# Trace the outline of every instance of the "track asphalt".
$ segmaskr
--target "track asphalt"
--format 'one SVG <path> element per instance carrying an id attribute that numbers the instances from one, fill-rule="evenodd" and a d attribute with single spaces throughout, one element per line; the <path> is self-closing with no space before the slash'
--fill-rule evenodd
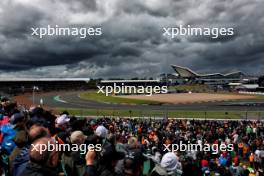
<path id="1" fill-rule="evenodd" d="M 180 104 L 174 105 L 170 104 L 156 105 L 140 105 L 118 104 L 102 103 L 94 101 L 84 100 L 79 97 L 79 92 L 58 92 L 60 93 L 39 94 L 35 96 L 35 102 L 39 102 L 41 98 L 44 100 L 44 104 L 50 107 L 76 108 L 97 109 L 108 109 L 115 110 L 119 109 L 126 110 L 159 110 L 163 111 L 172 110 L 184 110 L 189 111 L 193 110 L 198 111 L 238 111 L 236 110 L 245 111 L 264 111 L 264 102 L 262 102 L 251 100 L 236 101 L 214 102 L 203 103 L 187 104 Z"/>

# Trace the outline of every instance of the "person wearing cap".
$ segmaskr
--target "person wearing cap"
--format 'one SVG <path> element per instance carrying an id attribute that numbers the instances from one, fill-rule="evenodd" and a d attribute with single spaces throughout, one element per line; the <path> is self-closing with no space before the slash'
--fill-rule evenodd
<path id="1" fill-rule="evenodd" d="M 86 160 L 86 170 L 84 175 L 87 176 L 114 176 L 116 175 L 115 168 L 118 161 L 124 159 L 125 155 L 123 152 L 118 152 L 113 145 L 109 144 L 108 144 L 103 147 L 101 152 L 100 153 L 90 150 L 87 153 L 85 158 Z M 99 159 L 96 164 L 95 161 L 96 155 L 98 155 Z"/>
<path id="2" fill-rule="evenodd" d="M 14 113 L 11 117 L 10 120 L 10 124 L 15 125 L 19 125 L 19 124 L 24 122 L 25 119 L 24 114 L 23 114 L 19 112 L 16 112 L 18 113 Z"/>
<path id="3" fill-rule="evenodd" d="M 61 128 L 63 130 L 67 129 L 67 128 L 69 125 L 70 118 L 67 114 L 63 114 L 58 117 L 57 118 L 55 121 L 56 125 L 56 127 Z"/>
<path id="4" fill-rule="evenodd" d="M 124 163 L 124 176 L 141 176 L 143 170 L 144 158 L 142 152 L 141 152 L 138 150 L 134 150 L 134 151 L 127 152 L 129 153 L 125 156 Z"/>
<path id="5" fill-rule="evenodd" d="M 108 134 L 108 131 L 104 126 L 100 125 L 102 126 L 98 126 L 95 131 L 95 134 L 99 137 L 103 139 L 106 139 Z"/>
<path id="6" fill-rule="evenodd" d="M 230 169 L 231 174 L 235 176 L 239 176 L 243 174 L 243 168 L 239 165 L 241 164 L 237 163 L 234 162 L 230 168 L 229 171 Z"/>
<path id="7" fill-rule="evenodd" d="M 109 136 L 108 133 L 109 132 L 107 128 L 106 128 L 102 125 L 100 126 L 98 126 L 95 131 L 94 134 L 95 135 L 97 139 L 96 140 L 97 142 L 95 143 L 102 144 L 102 147 L 106 146 L 111 144 L 111 143 L 108 139 Z"/>
<path id="8" fill-rule="evenodd" d="M 53 136 L 58 143 L 61 144 L 69 143 L 69 140 L 66 139 L 68 138 L 70 134 L 70 129 L 72 129 L 68 127 L 70 127 L 70 116 L 69 118 L 68 114 L 61 114 L 60 116 L 56 118 L 55 123 L 55 129 L 53 135 Z"/>
<path id="9" fill-rule="evenodd" d="M 17 146 L 22 147 L 25 143 L 27 139 L 26 128 L 26 119 L 24 115 L 25 114 L 23 114 L 19 112 L 20 113 L 15 113 L 11 116 L 10 120 L 10 124 L 12 125 L 14 130 L 16 130 L 16 135 L 14 139 L 15 142 Z"/>
<path id="10" fill-rule="evenodd" d="M 207 170 L 204 172 L 204 176 L 210 176 L 210 172 L 211 171 Z"/>
<path id="11" fill-rule="evenodd" d="M 10 121 L 11 125 L 13 125 L 13 129 L 16 130 L 16 135 L 13 140 L 15 142 L 16 146 L 12 152 L 9 156 L 9 161 L 10 171 L 14 170 L 13 169 L 13 162 L 16 157 L 20 152 L 21 150 L 27 143 L 28 136 L 26 127 L 25 122 L 26 122 L 25 119 L 24 114 L 20 113 L 16 113 L 11 116 Z"/>
<path id="12" fill-rule="evenodd" d="M 87 136 L 84 135 L 82 131 L 75 131 L 71 133 L 70 139 L 71 143 L 78 144 L 80 145 L 84 143 L 87 137 Z"/>
<path id="13" fill-rule="evenodd" d="M 114 145 L 110 143 L 107 138 L 108 138 L 108 129 L 103 126 L 104 125 L 100 125 L 96 127 L 94 131 L 94 134 L 86 137 L 85 144 L 87 145 L 92 144 L 94 145 L 101 144 L 102 150 L 103 151 L 105 150 L 103 150 L 106 146 L 106 148 L 110 148 L 107 146 L 112 146 Z M 92 161 L 94 164 L 92 166 L 88 166 L 86 170 L 86 173 L 88 173 L 92 174 L 93 172 L 93 168 L 97 168 L 99 162 L 102 162 L 102 156 L 101 158 L 102 152 L 96 152 L 96 154 Z M 91 153 L 91 151 L 86 152 L 89 153 Z"/>
<path id="14" fill-rule="evenodd" d="M 83 175 L 85 171 L 85 160 L 82 156 L 80 152 L 81 151 L 63 151 L 61 158 L 61 163 L 67 175 Z M 84 144 L 87 137 L 87 136 L 84 135 L 82 131 L 75 131 L 71 133 L 70 138 L 70 142 L 71 144 L 79 147 Z"/>
<path id="15" fill-rule="evenodd" d="M 151 176 L 167 176 L 171 175 L 176 176 L 180 176 L 182 175 L 181 164 L 178 160 L 177 156 L 172 152 L 167 152 L 162 158 L 161 163 L 155 166 L 150 175 Z"/>

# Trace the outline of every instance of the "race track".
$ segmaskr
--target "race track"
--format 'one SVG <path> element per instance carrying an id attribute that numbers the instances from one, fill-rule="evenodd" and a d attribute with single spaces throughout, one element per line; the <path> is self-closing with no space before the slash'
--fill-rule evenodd
<path id="1" fill-rule="evenodd" d="M 35 96 L 35 101 L 38 103 L 41 97 L 44 101 L 44 104 L 50 107 L 76 108 L 97 109 L 107 109 L 138 110 L 160 110 L 164 111 L 169 110 L 191 110 L 208 111 L 212 110 L 227 111 L 234 110 L 251 111 L 264 111 L 264 102 L 262 102 L 251 100 L 239 100 L 235 101 L 215 102 L 202 103 L 184 104 L 174 104 L 152 105 L 136 105 L 116 104 L 102 103 L 93 101 L 85 100 L 79 98 L 79 92 L 59 92 L 57 93 L 41 94 Z"/>

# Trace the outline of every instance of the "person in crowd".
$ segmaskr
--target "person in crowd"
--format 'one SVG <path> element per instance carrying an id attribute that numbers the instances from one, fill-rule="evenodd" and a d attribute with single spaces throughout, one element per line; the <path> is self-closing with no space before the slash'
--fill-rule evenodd
<path id="1" fill-rule="evenodd" d="M 13 176 L 20 176 L 23 171 L 25 168 L 29 160 L 29 149 L 32 143 L 36 140 L 43 137 L 49 137 L 50 135 L 49 130 L 46 128 L 40 125 L 36 124 L 37 125 L 33 125 L 29 130 L 28 135 L 28 140 L 27 144 L 23 147 L 19 153 L 15 158 L 13 162 L 11 160 L 11 165 L 12 172 L 11 172 Z"/>
<path id="2" fill-rule="evenodd" d="M 15 136 L 7 136 L 7 131 L 0 131 L 1 156 L 7 156 L 8 162 L 1 160 L 0 170 L 7 173 L 6 167 L 11 171 L 9 175 L 19 176 L 23 175 L 86 175 L 90 176 L 99 175 L 121 175 L 119 176 L 130 175 L 176 175 L 189 176 L 195 174 L 195 176 L 211 175 L 234 176 L 263 175 L 264 161 L 264 122 L 259 120 L 242 120 L 238 121 L 232 120 L 227 121 L 217 120 L 194 120 L 172 119 L 163 118 L 161 119 L 152 119 L 106 118 L 86 118 L 80 119 L 71 116 L 68 112 L 64 112 L 57 116 L 41 107 L 33 107 L 24 111 L 19 109 L 17 104 L 5 99 L 0 106 L 0 130 L 9 129 L 15 131 Z M 69 151 L 62 150 L 51 152 L 46 152 L 43 156 L 35 151 L 31 151 L 33 144 L 45 144 L 48 142 L 70 146 Z M 211 151 L 198 150 L 174 151 L 168 151 L 164 150 L 164 144 L 168 146 L 178 144 L 196 144 L 200 145 L 207 144 L 211 147 Z M 95 151 L 90 150 L 83 153 L 79 151 L 70 151 L 74 145 L 81 147 L 91 145 L 101 144 L 101 151 Z M 220 147 L 220 145 L 233 145 L 232 150 L 221 150 L 212 151 Z M 13 143 L 8 139 L 12 137 Z M 15 147 L 10 147 L 12 143 Z"/>
<path id="3" fill-rule="evenodd" d="M 23 176 L 48 176 L 46 175 L 53 176 L 57 176 L 57 172 L 56 167 L 58 166 L 59 160 L 59 155 L 58 151 L 54 150 L 48 150 L 47 147 L 44 151 L 42 146 L 47 146 L 51 144 L 55 145 L 55 140 L 52 138 L 48 137 L 44 137 L 38 139 L 33 142 L 29 150 L 29 154 L 30 162 L 29 161 L 26 167 L 21 174 Z"/>
<path id="4" fill-rule="evenodd" d="M 141 176 L 143 171 L 144 161 L 144 157 L 142 153 L 138 150 L 133 150 L 135 151 L 129 151 L 127 155 L 126 154 L 124 161 L 123 159 L 124 164 L 124 168 L 123 173 L 124 176 Z"/>
<path id="5" fill-rule="evenodd" d="M 62 154 L 61 158 L 61 162 L 65 171 L 67 175 L 83 175 L 85 171 L 86 162 L 84 157 L 83 157 L 81 152 L 84 152 L 79 150 L 78 150 L 76 151 L 63 151 Z M 85 145 L 85 141 L 87 137 L 87 136 L 84 135 L 82 131 L 75 131 L 71 133 L 70 139 L 71 145 L 75 145 L 76 146 L 80 149 L 85 149 L 85 148 L 81 146 Z"/>
<path id="6" fill-rule="evenodd" d="M 28 130 L 26 127 L 26 120 L 24 114 L 18 112 L 18 113 L 13 114 L 10 119 L 10 124 L 12 124 L 14 129 L 15 131 L 16 129 L 16 135 L 13 139 L 16 145 L 12 152 L 9 156 L 9 159 L 10 171 L 14 170 L 12 164 L 17 155 L 19 154 L 21 150 L 27 143 L 28 136 L 27 132 Z"/>
<path id="7" fill-rule="evenodd" d="M 118 161 L 124 159 L 125 156 L 123 152 L 118 152 L 112 144 L 108 144 L 103 147 L 101 152 L 97 153 L 94 151 L 88 151 L 86 155 L 86 163 L 87 165 L 86 170 L 84 175 L 87 176 L 113 176 L 117 175 L 115 171 L 115 167 L 116 167 Z M 99 155 L 99 159 L 96 164 L 95 162 L 95 156 L 98 155 Z"/>
<path id="8" fill-rule="evenodd" d="M 181 164 L 178 160 L 178 158 L 175 153 L 169 152 L 163 156 L 160 164 L 156 165 L 156 166 L 152 171 L 150 175 L 151 176 L 170 176 L 168 175 L 178 176 L 182 175 L 182 171 Z"/>
<path id="9" fill-rule="evenodd" d="M 58 133 L 62 131 L 62 132 L 66 131 L 69 127 L 70 118 L 67 114 L 63 114 L 61 115 L 57 118 L 55 122 L 57 124 L 55 124 L 58 131 L 56 132 Z"/>

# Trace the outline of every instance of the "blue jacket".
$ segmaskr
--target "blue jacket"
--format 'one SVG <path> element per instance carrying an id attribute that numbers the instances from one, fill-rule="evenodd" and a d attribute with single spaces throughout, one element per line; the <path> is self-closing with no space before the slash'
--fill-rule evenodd
<path id="1" fill-rule="evenodd" d="M 20 154 L 16 156 L 16 157 L 13 162 L 13 172 L 12 170 L 13 176 L 21 176 L 21 175 L 23 171 L 26 167 L 29 160 L 29 153 L 28 155 L 29 146 L 26 146 L 22 148 Z"/>

